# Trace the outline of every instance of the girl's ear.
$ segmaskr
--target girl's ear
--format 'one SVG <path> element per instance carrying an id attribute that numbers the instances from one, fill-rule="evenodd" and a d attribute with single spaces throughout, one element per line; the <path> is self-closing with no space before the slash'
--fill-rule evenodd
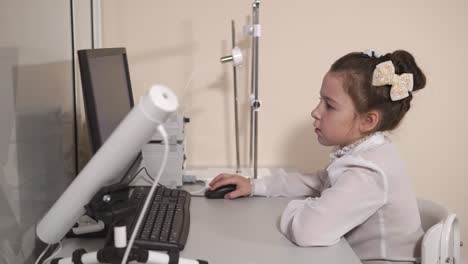
<path id="1" fill-rule="evenodd" d="M 373 110 L 366 113 L 361 116 L 360 128 L 360 132 L 363 134 L 367 134 L 375 129 L 380 122 L 380 120 L 381 116 L 379 111 L 378 111 Z"/>

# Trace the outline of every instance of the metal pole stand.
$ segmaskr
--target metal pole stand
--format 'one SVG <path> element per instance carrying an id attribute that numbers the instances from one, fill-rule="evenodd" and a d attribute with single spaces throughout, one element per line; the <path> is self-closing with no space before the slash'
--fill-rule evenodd
<path id="1" fill-rule="evenodd" d="M 235 125 L 235 131 L 236 153 L 236 173 L 241 173 L 240 166 L 240 158 L 239 141 L 239 137 L 238 104 L 238 100 L 237 77 L 237 72 L 236 67 L 242 65 L 243 61 L 243 56 L 241 50 L 236 46 L 235 31 L 235 23 L 233 19 L 231 22 L 232 44 L 232 55 L 222 57 L 220 62 L 224 63 L 232 61 L 233 63 L 233 76 L 234 98 L 234 103 Z"/>
<path id="2" fill-rule="evenodd" d="M 245 29 L 246 33 L 252 36 L 252 65 L 251 88 L 251 93 L 250 100 L 251 104 L 250 119 L 250 160 L 249 165 L 252 169 L 252 162 L 253 164 L 253 173 L 254 179 L 257 179 L 258 163 L 258 113 L 261 103 L 259 99 L 258 88 L 258 69 L 259 43 L 259 39 L 261 35 L 261 26 L 259 23 L 259 9 L 260 1 L 256 0 L 251 7 L 253 8 L 252 15 L 252 25 L 250 25 Z"/>

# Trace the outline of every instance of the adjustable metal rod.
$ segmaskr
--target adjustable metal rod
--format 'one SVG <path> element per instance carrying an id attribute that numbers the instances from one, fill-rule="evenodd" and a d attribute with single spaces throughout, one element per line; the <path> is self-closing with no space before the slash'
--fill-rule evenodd
<path id="1" fill-rule="evenodd" d="M 235 130 L 236 152 L 236 173 L 240 173 L 240 158 L 239 141 L 238 108 L 238 100 L 237 77 L 237 71 L 236 67 L 242 64 L 243 57 L 240 49 L 235 46 L 236 42 L 235 35 L 235 24 L 234 20 L 231 21 L 232 43 L 232 55 L 222 56 L 220 60 L 223 64 L 224 63 L 233 61 L 233 77 L 234 99 L 234 104 L 235 126 Z"/>
<path id="2" fill-rule="evenodd" d="M 252 98 L 250 116 L 251 120 L 250 125 L 250 168 L 253 162 L 253 170 L 254 178 L 257 179 L 258 161 L 258 112 L 260 105 L 258 95 L 258 50 L 260 33 L 259 16 L 259 9 L 260 1 L 256 0 L 252 5 L 253 9 L 252 18 L 252 59 L 251 94 Z"/>
<path id="3" fill-rule="evenodd" d="M 238 99 L 237 78 L 237 73 L 236 66 L 237 65 L 233 64 L 233 77 L 234 99 L 234 104 L 235 126 L 235 132 L 236 154 L 236 173 L 240 173 L 240 159 L 239 140 L 239 136 L 238 105 Z M 235 24 L 234 20 L 231 21 L 232 41 L 232 48 L 234 49 L 236 44 L 235 31 Z"/>

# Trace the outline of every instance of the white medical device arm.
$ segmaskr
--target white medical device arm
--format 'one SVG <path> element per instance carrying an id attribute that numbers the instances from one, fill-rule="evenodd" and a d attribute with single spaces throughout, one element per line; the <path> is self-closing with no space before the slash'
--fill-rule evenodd
<path id="1" fill-rule="evenodd" d="M 148 141 L 156 131 L 158 125 L 165 122 L 171 114 L 175 112 L 178 106 L 177 96 L 165 86 L 155 85 L 141 98 L 139 102 L 127 115 L 101 147 L 41 220 L 38 224 L 36 229 L 37 235 L 41 241 L 50 244 L 59 242 L 85 212 L 85 206 L 102 187 L 112 182 Z"/>

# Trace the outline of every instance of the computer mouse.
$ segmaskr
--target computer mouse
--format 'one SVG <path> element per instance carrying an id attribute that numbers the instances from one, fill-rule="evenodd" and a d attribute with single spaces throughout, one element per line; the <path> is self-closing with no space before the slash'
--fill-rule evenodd
<path id="1" fill-rule="evenodd" d="M 226 194 L 235 190 L 236 189 L 236 185 L 234 184 L 227 184 L 229 185 L 225 185 L 221 186 L 214 190 L 207 189 L 205 192 L 205 197 L 211 199 L 223 199 Z"/>

